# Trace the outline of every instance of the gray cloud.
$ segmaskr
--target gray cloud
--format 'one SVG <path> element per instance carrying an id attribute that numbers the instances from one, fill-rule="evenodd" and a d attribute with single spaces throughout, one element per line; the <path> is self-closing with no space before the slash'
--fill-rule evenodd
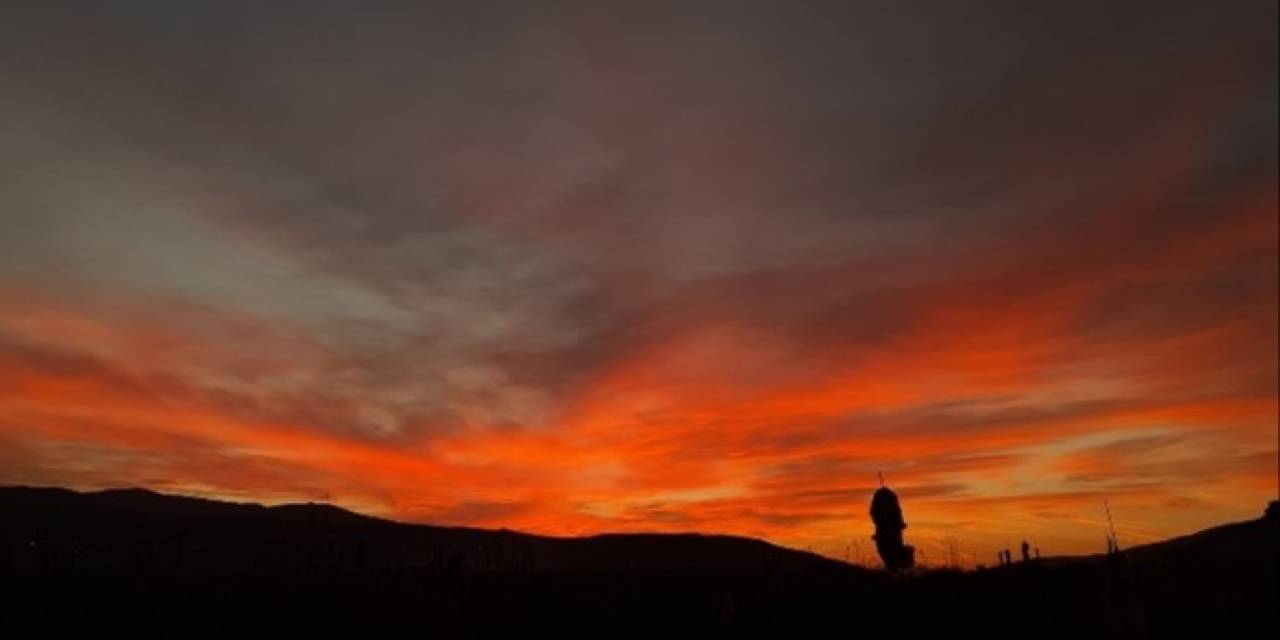
<path id="1" fill-rule="evenodd" d="M 664 3 L 602 8 L 591 2 L 566 4 L 126 2 L 91 8 L 53 3 L 6 8 L 3 35 L 15 54 L 4 61 L 0 218 L 0 282 L 43 288 L 77 307 L 85 291 L 119 291 L 167 307 L 198 304 L 213 318 L 243 313 L 285 326 L 300 371 L 253 373 L 222 363 L 180 372 L 186 383 L 253 411 L 297 415 L 317 426 L 382 439 L 470 425 L 547 425 L 578 388 L 621 355 L 639 353 L 697 324 L 727 320 L 757 327 L 787 361 L 854 358 L 859 348 L 908 334 L 939 295 L 994 307 L 1127 270 L 1187 238 L 1233 221 L 1205 205 L 1275 179 L 1275 4 L 1251 1 L 1223 11 L 1203 3 L 917 4 Z M 1074 330 L 1096 341 L 1219 324 L 1232 310 L 1259 305 L 1276 273 L 1265 265 L 1217 276 L 1121 281 L 1106 289 Z M 247 335 L 233 349 L 248 352 L 277 349 L 279 334 Z M 965 426 L 963 412 L 943 411 L 903 423 Z M 1174 185 L 1156 202 L 1144 198 L 1154 185 Z M 979 424 L 1039 417 L 1014 412 Z M 221 337 L 219 329 L 192 327 L 198 338 Z"/>

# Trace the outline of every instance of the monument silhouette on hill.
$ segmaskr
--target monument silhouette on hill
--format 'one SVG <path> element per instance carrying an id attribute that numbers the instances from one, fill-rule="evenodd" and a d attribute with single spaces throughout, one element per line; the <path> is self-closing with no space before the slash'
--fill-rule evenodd
<path id="1" fill-rule="evenodd" d="M 885 569 L 892 572 L 908 569 L 914 567 L 914 547 L 905 545 L 903 533 L 907 526 L 897 494 L 883 484 L 883 479 L 881 475 L 881 485 L 873 494 L 870 509 L 870 515 L 876 528 L 873 538 Z"/>

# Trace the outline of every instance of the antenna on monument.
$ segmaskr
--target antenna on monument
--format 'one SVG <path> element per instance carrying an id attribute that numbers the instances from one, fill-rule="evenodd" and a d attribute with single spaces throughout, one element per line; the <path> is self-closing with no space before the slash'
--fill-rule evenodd
<path id="1" fill-rule="evenodd" d="M 879 482 L 880 487 L 884 487 L 884 481 L 883 474 L 881 471 L 877 471 Z"/>

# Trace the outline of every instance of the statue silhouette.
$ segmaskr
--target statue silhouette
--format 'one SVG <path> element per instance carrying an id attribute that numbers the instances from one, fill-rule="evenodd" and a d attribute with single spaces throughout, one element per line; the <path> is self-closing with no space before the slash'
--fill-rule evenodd
<path id="1" fill-rule="evenodd" d="M 1025 539 L 1021 544 L 1021 551 L 1023 562 L 1028 562 L 1031 560 L 1030 549 L 1030 545 Z"/>
<path id="2" fill-rule="evenodd" d="M 901 507 L 897 495 L 887 487 L 881 486 L 873 495 L 870 510 L 870 515 L 875 526 L 874 538 L 878 552 L 886 569 L 892 571 L 911 568 L 914 564 L 914 548 L 903 544 L 903 531 L 907 526 L 903 518 Z"/>

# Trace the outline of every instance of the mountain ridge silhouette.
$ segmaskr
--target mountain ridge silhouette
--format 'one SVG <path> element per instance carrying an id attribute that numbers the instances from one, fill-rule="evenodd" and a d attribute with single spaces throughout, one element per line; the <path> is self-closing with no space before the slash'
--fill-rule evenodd
<path id="1" fill-rule="evenodd" d="M 563 539 L 511 531 L 402 523 L 364 515 L 321 502 L 269 506 L 169 495 L 138 488 L 83 492 L 47 487 L 0 487 L 0 599 L 9 609 L 0 619 L 0 637 L 225 637 L 229 636 L 400 637 L 408 632 L 479 637 L 550 633 L 566 636 L 635 637 L 702 635 L 766 636 L 824 634 L 833 627 L 909 637 L 975 635 L 985 638 L 1174 637 L 1212 633 L 1214 637 L 1274 637 L 1278 628 L 1277 543 L 1280 538 L 1280 517 L 1273 505 L 1262 518 L 1222 526 L 1111 555 L 1051 558 L 982 571 L 930 571 L 904 576 L 869 570 L 752 538 L 698 534 L 609 534 Z"/>
<path id="2" fill-rule="evenodd" d="M 402 522 L 358 513 L 327 503 L 288 503 L 268 506 L 249 502 L 234 502 L 167 494 L 139 488 L 115 489 L 81 492 L 62 487 L 0 487 L 0 515 L 15 519 L 89 519 L 98 522 L 98 532 L 123 518 L 155 520 L 169 518 L 183 519 L 165 523 L 165 527 L 218 526 L 217 535 L 229 535 L 224 529 L 238 524 L 252 526 L 324 525 L 341 527 L 330 531 L 313 530 L 308 533 L 346 536 L 347 541 L 358 542 L 359 536 L 392 538 L 404 546 L 417 544 L 434 553 L 424 559 L 420 553 L 386 554 L 385 564 L 435 568 L 459 555 L 469 571 L 583 571 L 686 568 L 866 571 L 807 551 L 791 549 L 750 537 L 692 532 L 676 533 L 606 533 L 577 537 L 550 536 L 510 530 Z M 56 508 L 63 511 L 59 515 L 24 512 L 23 508 Z M 366 552 L 363 565 L 379 564 Z M 128 534 L 141 536 L 129 521 Z M 183 531 L 188 536 L 200 535 L 198 531 Z M 249 534 L 259 534 L 263 531 L 244 529 Z M 478 561 L 473 557 L 479 551 L 484 558 Z"/>

